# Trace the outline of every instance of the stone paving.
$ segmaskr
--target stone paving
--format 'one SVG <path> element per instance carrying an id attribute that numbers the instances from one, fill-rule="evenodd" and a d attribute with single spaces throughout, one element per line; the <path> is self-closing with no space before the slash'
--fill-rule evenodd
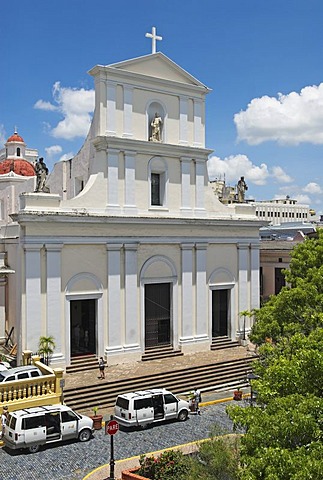
<path id="1" fill-rule="evenodd" d="M 95 432 L 93 437 L 89 442 L 81 443 L 77 441 L 71 441 L 44 447 L 38 453 L 30 454 L 23 451 L 11 451 L 4 448 L 0 449 L 0 480 L 55 480 L 81 480 L 85 478 L 92 480 L 103 480 L 109 477 L 110 437 L 105 435 L 103 429 Z M 211 427 L 215 425 L 227 432 L 232 432 L 232 424 L 225 412 L 227 403 L 219 403 L 201 408 L 202 415 L 191 415 L 186 422 L 169 422 L 156 425 L 144 430 L 120 430 L 114 437 L 114 446 L 115 458 L 119 467 L 118 460 L 152 452 L 190 442 L 195 442 L 209 437 Z M 116 478 L 120 478 L 120 468 L 115 470 Z"/>
<path id="2" fill-rule="evenodd" d="M 110 457 L 110 437 L 105 435 L 104 429 L 95 432 L 94 436 L 89 442 L 83 443 L 76 441 L 55 444 L 46 447 L 36 454 L 12 451 L 0 447 L 0 480 L 22 480 L 26 478 L 30 480 L 80 480 L 86 478 L 90 480 L 103 480 L 109 477 L 109 470 L 107 465 Z M 226 403 L 218 403 L 203 407 L 201 416 L 190 415 L 188 422 L 172 422 L 152 426 L 149 430 L 127 431 L 120 431 L 115 436 L 116 478 L 120 478 L 120 471 L 126 467 L 119 460 L 179 445 L 209 437 L 211 425 L 216 424 L 227 431 L 231 430 L 231 423 L 225 413 Z M 175 370 L 185 368 L 190 365 L 200 365 L 250 356 L 253 354 L 243 347 L 238 347 L 231 349 L 206 352 L 146 362 L 134 362 L 130 364 L 111 365 L 106 370 L 106 380 L 98 380 L 98 370 L 90 370 L 84 373 L 69 374 L 65 376 L 65 387 L 75 387 L 86 384 L 106 382 L 126 377 L 138 377 L 167 370 Z M 204 402 L 217 402 L 222 398 L 232 398 L 232 392 L 210 392 L 202 392 Z M 113 409 L 107 409 L 100 412 L 104 415 L 104 421 L 109 420 Z"/>

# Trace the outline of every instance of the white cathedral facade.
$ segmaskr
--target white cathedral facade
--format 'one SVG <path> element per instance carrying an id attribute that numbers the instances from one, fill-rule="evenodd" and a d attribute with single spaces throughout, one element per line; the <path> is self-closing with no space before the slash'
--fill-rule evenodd
<path id="1" fill-rule="evenodd" d="M 53 335 L 56 344 L 52 365 L 66 367 L 75 356 L 86 354 L 104 356 L 109 364 L 140 360 L 147 350 L 167 345 L 186 354 L 210 350 L 214 338 L 221 336 L 237 339 L 243 336 L 242 311 L 259 307 L 259 221 L 252 206 L 245 204 L 223 205 L 214 194 L 208 182 L 207 161 L 211 151 L 205 147 L 205 99 L 209 89 L 163 54 L 159 52 L 108 66 L 97 65 L 90 72 L 95 82 L 95 110 L 91 129 L 82 149 L 73 160 L 57 163 L 48 181 L 51 193 L 24 193 L 20 195 L 20 207 L 11 215 L 16 227 L 16 235 L 11 231 L 10 239 L 2 229 L 1 242 L 7 265 L 16 273 L 8 275 L 5 295 L 1 296 L 5 313 L 5 327 L 8 332 L 13 327 L 19 355 L 25 349 L 37 351 L 39 337 Z M 152 125 L 155 118 L 159 119 L 156 131 Z"/>

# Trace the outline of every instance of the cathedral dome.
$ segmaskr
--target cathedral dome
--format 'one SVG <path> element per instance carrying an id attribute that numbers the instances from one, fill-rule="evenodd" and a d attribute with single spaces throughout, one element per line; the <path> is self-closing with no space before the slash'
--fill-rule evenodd
<path id="1" fill-rule="evenodd" d="M 23 138 L 19 135 L 18 134 L 17 132 L 13 132 L 15 133 L 9 137 L 7 141 L 8 142 L 19 142 L 24 143 L 24 142 Z"/>
<path id="2" fill-rule="evenodd" d="M 7 174 L 11 172 L 13 172 L 17 175 L 26 176 L 34 176 L 36 175 L 35 170 L 32 164 L 26 160 L 20 159 L 7 159 L 0 163 L 0 175 Z"/>

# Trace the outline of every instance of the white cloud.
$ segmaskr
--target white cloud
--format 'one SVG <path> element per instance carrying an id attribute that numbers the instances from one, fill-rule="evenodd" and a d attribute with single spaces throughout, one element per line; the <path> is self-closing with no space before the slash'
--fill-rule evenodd
<path id="1" fill-rule="evenodd" d="M 4 127 L 4 125 L 2 124 L 0 124 L 0 147 L 1 149 L 4 145 L 7 139 L 6 137 L 6 133 Z"/>
<path id="2" fill-rule="evenodd" d="M 293 180 L 293 178 L 288 175 L 280 166 L 276 166 L 272 167 L 272 172 L 273 176 L 277 179 L 278 182 L 283 183 L 291 183 Z"/>
<path id="3" fill-rule="evenodd" d="M 41 100 L 39 100 L 34 104 L 34 108 L 37 109 L 47 111 L 58 111 L 59 109 L 58 107 L 54 105 L 49 102 Z"/>
<path id="4" fill-rule="evenodd" d="M 293 196 L 293 199 L 297 200 L 297 203 L 301 204 L 305 204 L 307 205 L 311 204 L 311 200 L 309 196 L 307 195 L 302 194 L 298 194 Z"/>
<path id="5" fill-rule="evenodd" d="M 253 165 L 246 155 L 239 154 L 239 155 L 227 157 L 223 160 L 216 156 L 212 157 L 208 160 L 208 168 L 209 176 L 211 180 L 215 178 L 223 177 L 225 176 L 227 183 L 237 182 L 241 176 L 243 176 L 250 181 L 258 185 L 264 185 L 269 174 L 267 166 L 264 163 L 259 166 Z"/>
<path id="6" fill-rule="evenodd" d="M 68 160 L 74 157 L 74 153 L 73 152 L 69 152 L 67 153 L 62 155 L 59 159 L 59 161 L 63 161 Z"/>
<path id="7" fill-rule="evenodd" d="M 323 192 L 321 187 L 315 182 L 310 182 L 303 188 L 303 192 L 305 192 L 311 194 L 322 194 Z"/>
<path id="8" fill-rule="evenodd" d="M 264 162 L 259 166 L 254 164 L 246 155 L 240 154 L 239 155 L 227 157 L 223 160 L 215 156 L 211 157 L 208 162 L 208 168 L 209 178 L 212 180 L 216 178 L 225 178 L 228 184 L 236 183 L 241 176 L 245 177 L 246 181 L 260 186 L 265 185 L 270 178 L 273 178 L 281 183 L 289 183 L 293 180 L 281 167 L 277 166 L 274 167 L 270 170 Z"/>
<path id="9" fill-rule="evenodd" d="M 59 121 L 57 125 L 49 130 L 50 134 L 54 137 L 63 139 L 72 140 L 78 137 L 84 137 L 88 134 L 94 108 L 94 90 L 86 90 L 83 88 L 79 89 L 66 87 L 61 87 L 60 82 L 56 82 L 53 87 L 53 98 L 56 105 L 39 99 L 34 106 L 36 108 L 49 111 L 55 111 L 60 113 L 63 117 L 63 119 Z"/>
<path id="10" fill-rule="evenodd" d="M 55 145 L 45 148 L 46 153 L 49 158 L 51 158 L 61 153 L 62 151 L 62 147 L 59 145 Z"/>
<path id="11" fill-rule="evenodd" d="M 277 98 L 273 97 L 265 96 L 251 100 L 246 110 L 234 115 L 234 121 L 236 125 L 239 140 L 243 140 L 252 145 L 257 145 L 266 141 L 276 141 L 281 144 L 297 145 L 303 142 L 315 144 L 323 144 L 323 83 L 317 86 L 308 86 L 302 89 L 300 93 L 294 92 L 284 95 L 279 93 Z"/>

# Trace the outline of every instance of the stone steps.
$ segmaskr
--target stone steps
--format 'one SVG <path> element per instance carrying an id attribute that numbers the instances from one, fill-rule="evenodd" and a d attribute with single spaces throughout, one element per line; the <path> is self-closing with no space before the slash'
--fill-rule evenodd
<path id="1" fill-rule="evenodd" d="M 182 351 L 178 349 L 176 350 L 175 351 L 171 345 L 166 345 L 164 346 L 147 348 L 142 356 L 142 361 L 148 361 L 165 358 L 179 356 L 183 356 L 183 355 Z"/>
<path id="2" fill-rule="evenodd" d="M 67 366 L 66 369 L 66 373 L 71 373 L 84 372 L 90 370 L 98 369 L 98 358 L 93 354 L 89 354 L 87 355 L 83 355 L 71 358 L 71 365 Z"/>
<path id="3" fill-rule="evenodd" d="M 239 342 L 237 341 L 231 340 L 229 337 L 225 336 L 220 336 L 218 337 L 213 337 L 212 339 L 211 350 L 219 350 L 229 348 L 234 348 L 240 346 Z"/>
<path id="4" fill-rule="evenodd" d="M 122 393 L 153 388 L 166 388 L 176 394 L 187 392 L 196 386 L 203 391 L 220 389 L 225 387 L 230 388 L 235 388 L 246 384 L 246 376 L 251 370 L 251 364 L 254 360 L 253 356 L 216 363 L 196 366 L 190 366 L 186 368 L 171 371 L 167 371 L 139 377 L 129 378 L 122 378 L 116 381 L 108 382 L 104 381 L 99 384 L 94 384 L 64 389 L 64 401 L 67 405 L 76 410 L 82 412 L 86 412 L 97 406 L 101 409 L 109 408 L 114 406 L 117 395 Z"/>

